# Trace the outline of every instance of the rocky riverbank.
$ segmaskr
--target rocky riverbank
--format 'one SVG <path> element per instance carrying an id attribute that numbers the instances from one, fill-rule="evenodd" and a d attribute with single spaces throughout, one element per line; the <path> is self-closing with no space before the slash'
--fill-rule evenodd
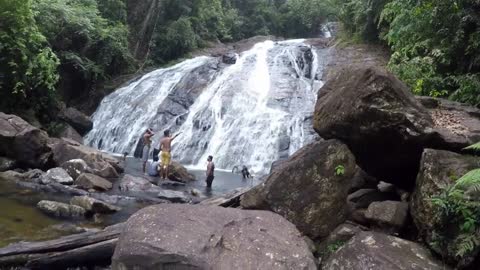
<path id="1" fill-rule="evenodd" d="M 38 206 L 47 214 L 76 219 L 91 216 L 99 218 L 121 209 L 132 200 L 154 205 L 139 210 L 125 222 L 98 232 L 86 232 L 45 242 L 14 244 L 0 249 L 0 267 L 25 266 L 29 269 L 48 269 L 84 266 L 105 266 L 114 269 L 159 269 L 167 267 L 186 269 L 350 269 L 354 270 L 439 269 L 477 269 L 480 262 L 480 245 L 474 243 L 459 257 L 458 242 L 465 233 L 444 216 L 440 207 L 432 199 L 440 196 L 467 172 L 480 167 L 480 157 L 466 147 L 480 140 L 480 109 L 441 99 L 415 97 L 403 83 L 382 68 L 385 62 L 380 53 L 368 52 L 365 67 L 345 61 L 327 67 L 326 83 L 319 91 L 313 119 L 313 128 L 320 137 L 288 158 L 275 163 L 263 182 L 252 189 L 242 190 L 224 197 L 205 200 L 196 205 L 167 203 L 172 202 L 189 202 L 194 193 L 186 194 L 172 193 L 142 177 L 125 174 L 122 161 L 69 139 L 53 139 L 16 116 L 0 114 L 0 140 L 13 148 L 0 148 L 0 168 L 8 171 L 1 174 L 0 178 L 25 188 L 65 194 L 69 201 L 41 201 Z M 478 203 L 478 192 L 474 187 L 464 186 L 467 197 L 455 197 L 473 204 Z M 332 48 L 338 54 L 362 55 L 363 48 Z M 110 194 L 112 188 L 118 187 L 124 194 Z M 172 181 L 190 178 L 176 175 Z"/>

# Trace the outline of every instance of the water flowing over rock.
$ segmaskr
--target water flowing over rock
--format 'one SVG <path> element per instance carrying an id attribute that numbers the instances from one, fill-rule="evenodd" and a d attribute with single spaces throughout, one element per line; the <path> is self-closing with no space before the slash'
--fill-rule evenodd
<path id="1" fill-rule="evenodd" d="M 173 147 L 173 159 L 183 164 L 189 164 L 203 167 L 208 155 L 213 155 L 217 168 L 230 169 L 236 165 L 246 165 L 254 172 L 267 172 L 272 162 L 284 155 L 291 154 L 314 139 L 316 135 L 311 126 L 313 110 L 316 99 L 317 90 L 322 84 L 320 80 L 324 60 L 319 56 L 327 52 L 313 49 L 300 40 L 278 42 L 266 41 L 257 44 L 251 49 L 240 54 L 235 64 L 227 65 L 220 63 L 221 59 L 210 57 L 199 57 L 185 61 L 172 67 L 153 71 L 127 86 L 120 89 L 105 98 L 93 116 L 94 128 L 85 138 L 86 143 L 107 151 L 119 153 L 127 152 L 134 153 L 142 133 L 148 126 L 158 131 L 153 145 L 157 146 L 164 130 L 168 128 L 173 131 L 183 132 L 175 141 Z"/>
<path id="2" fill-rule="evenodd" d="M 123 233 L 120 237 L 112 261 L 112 270 L 155 269 L 302 269 L 308 270 L 316 268 L 313 256 L 295 226 L 276 214 L 265 211 L 246 211 L 237 209 L 191 205 L 160 204 L 145 208 L 136 213 L 128 220 Z"/>
<path id="3" fill-rule="evenodd" d="M 347 146 L 336 140 L 314 142 L 304 147 L 273 171 L 262 184 L 245 193 L 241 199 L 241 206 L 248 209 L 257 209 L 270 210 L 283 216 L 288 220 L 296 225 L 301 232 L 313 239 L 326 237 L 336 226 L 345 221 L 347 214 L 347 192 L 356 169 L 355 159 Z M 342 172 L 336 172 L 338 168 L 343 168 Z"/>

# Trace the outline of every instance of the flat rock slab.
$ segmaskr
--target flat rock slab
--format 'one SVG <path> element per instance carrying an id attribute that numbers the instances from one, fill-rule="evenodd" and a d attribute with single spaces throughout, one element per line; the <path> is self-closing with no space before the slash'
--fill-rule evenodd
<path id="1" fill-rule="evenodd" d="M 59 202 L 43 200 L 36 205 L 42 211 L 49 215 L 57 217 L 67 218 L 74 217 L 83 217 L 85 214 L 85 209 L 81 207 L 75 205 L 71 205 Z"/>
<path id="2" fill-rule="evenodd" d="M 172 202 L 181 203 L 185 203 L 189 201 L 189 197 L 188 196 L 184 194 L 184 192 L 179 191 L 165 190 L 161 190 L 158 194 L 157 196 L 158 198 L 167 200 Z"/>
<path id="3" fill-rule="evenodd" d="M 99 176 L 92 174 L 87 173 L 83 173 L 75 180 L 75 184 L 86 190 L 93 189 L 101 191 L 111 190 L 113 186 L 111 182 Z"/>
<path id="4" fill-rule="evenodd" d="M 263 211 L 248 211 L 236 209 L 210 206 L 174 204 L 161 204 L 144 208 L 132 216 L 127 222 L 125 229 L 118 242 L 112 261 L 112 270 L 172 269 L 316 269 L 314 258 L 296 227 L 280 216 L 271 212 Z"/>

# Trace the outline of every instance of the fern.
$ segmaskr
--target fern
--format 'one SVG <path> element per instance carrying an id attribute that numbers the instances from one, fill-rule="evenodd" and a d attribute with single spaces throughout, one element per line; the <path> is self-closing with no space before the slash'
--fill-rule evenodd
<path id="1" fill-rule="evenodd" d="M 455 182 L 454 189 L 461 189 L 466 190 L 466 189 L 471 187 L 472 186 L 476 186 L 480 184 L 480 169 L 475 169 L 470 171 L 463 176 Z"/>
<path id="2" fill-rule="evenodd" d="M 465 148 L 463 149 L 466 150 L 472 150 L 476 152 L 480 152 L 480 142 L 478 142 Z"/>

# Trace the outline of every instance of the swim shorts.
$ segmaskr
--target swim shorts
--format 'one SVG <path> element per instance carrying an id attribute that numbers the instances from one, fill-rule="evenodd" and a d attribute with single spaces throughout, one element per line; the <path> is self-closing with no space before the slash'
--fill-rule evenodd
<path id="1" fill-rule="evenodd" d="M 171 156 L 170 152 L 162 152 L 160 153 L 161 161 L 162 166 L 168 166 L 170 164 Z"/>

